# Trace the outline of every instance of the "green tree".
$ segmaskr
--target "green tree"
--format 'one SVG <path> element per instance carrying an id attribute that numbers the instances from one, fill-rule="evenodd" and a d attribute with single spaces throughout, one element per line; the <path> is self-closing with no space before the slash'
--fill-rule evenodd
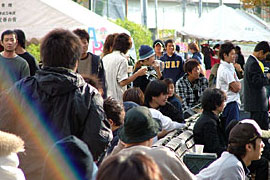
<path id="1" fill-rule="evenodd" d="M 269 7 L 270 5 L 270 0 L 239 0 L 244 4 L 242 5 L 246 8 L 253 8 L 257 6 L 262 7 L 262 6 Z"/>
<path id="2" fill-rule="evenodd" d="M 143 26 L 130 21 L 126 19 L 124 20 L 118 19 L 114 22 L 118 25 L 126 29 L 130 32 L 131 36 L 133 39 L 135 46 L 137 58 L 139 55 L 138 50 L 141 45 L 149 45 L 151 48 L 153 42 L 151 38 L 152 37 L 152 33 L 147 28 Z"/>
<path id="3" fill-rule="evenodd" d="M 38 63 L 40 62 L 40 44 L 36 44 L 32 43 L 26 47 L 26 50 L 35 57 Z"/>

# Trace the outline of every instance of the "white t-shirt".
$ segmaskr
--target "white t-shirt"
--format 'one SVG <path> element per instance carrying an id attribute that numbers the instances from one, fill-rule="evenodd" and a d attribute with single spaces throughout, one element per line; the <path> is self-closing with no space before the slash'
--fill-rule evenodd
<path id="1" fill-rule="evenodd" d="M 171 120 L 172 119 L 168 117 L 163 115 L 161 112 L 155 109 L 151 108 L 149 108 L 150 111 L 153 118 L 156 118 L 160 120 L 162 124 L 162 130 L 171 131 L 177 129 L 181 129 L 185 127 L 187 126 L 183 123 L 179 123 Z"/>
<path id="2" fill-rule="evenodd" d="M 226 93 L 227 97 L 226 104 L 230 102 L 236 101 L 238 104 L 239 105 L 241 104 L 240 100 L 240 96 L 239 92 L 237 93 L 232 92 L 229 88 L 229 84 L 233 82 L 239 82 L 239 80 L 238 78 L 234 67 L 233 64 L 225 62 L 226 61 L 221 60 L 217 73 L 216 89 L 217 88 L 218 88 L 222 90 Z"/>
<path id="3" fill-rule="evenodd" d="M 103 61 L 104 68 L 106 77 L 107 91 L 107 95 L 112 97 L 121 102 L 123 101 L 122 99 L 124 91 L 128 88 L 125 86 L 121 87 L 119 83 L 124 80 L 128 78 L 128 72 L 127 74 L 128 66 L 128 62 L 124 54 L 119 51 L 113 51 L 113 52 L 103 57 L 102 61 Z"/>

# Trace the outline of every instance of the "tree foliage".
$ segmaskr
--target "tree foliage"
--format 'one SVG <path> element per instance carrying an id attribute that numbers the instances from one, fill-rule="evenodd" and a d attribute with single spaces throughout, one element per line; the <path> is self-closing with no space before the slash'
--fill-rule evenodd
<path id="1" fill-rule="evenodd" d="M 124 20 L 118 19 L 114 22 L 118 25 L 126 29 L 130 32 L 132 38 L 133 38 L 135 46 L 137 56 L 138 58 L 138 51 L 140 46 L 143 45 L 149 45 L 151 48 L 153 42 L 151 38 L 152 37 L 152 33 L 147 28 L 143 26 L 127 20 L 127 19 Z"/>
<path id="2" fill-rule="evenodd" d="M 26 49 L 29 53 L 33 55 L 37 61 L 38 62 L 40 62 L 40 44 L 36 44 L 32 43 L 26 47 Z"/>
<path id="3" fill-rule="evenodd" d="M 242 5 L 246 8 L 253 8 L 257 6 L 258 8 L 258 6 L 261 7 L 269 7 L 270 5 L 270 0 L 239 0 L 244 4 Z"/>

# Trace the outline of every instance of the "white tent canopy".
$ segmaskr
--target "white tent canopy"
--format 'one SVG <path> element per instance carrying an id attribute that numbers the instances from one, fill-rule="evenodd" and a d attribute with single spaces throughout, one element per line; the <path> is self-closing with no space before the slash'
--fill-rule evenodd
<path id="1" fill-rule="evenodd" d="M 195 20 L 191 22 L 180 31 L 183 35 L 187 35 L 194 38 L 210 40 L 216 40 L 227 41 L 225 40 L 234 41 L 249 41 L 256 42 L 265 40 L 269 42 L 270 33 L 270 29 L 266 24 L 252 16 L 240 10 L 236 10 L 226 6 L 222 5 L 208 13 L 202 15 L 202 17 Z"/>
<path id="2" fill-rule="evenodd" d="M 7 29 L 21 29 L 25 32 L 27 39 L 35 38 L 40 39 L 51 30 L 57 28 L 62 28 L 66 29 L 73 30 L 77 28 L 83 28 L 87 30 L 90 35 L 89 50 L 96 54 L 100 54 L 102 51 L 104 42 L 107 35 L 113 33 L 120 33 L 124 32 L 130 35 L 130 33 L 125 29 L 92 12 L 86 8 L 76 3 L 71 0 L 1 0 L 0 7 L 0 32 L 1 32 Z"/>

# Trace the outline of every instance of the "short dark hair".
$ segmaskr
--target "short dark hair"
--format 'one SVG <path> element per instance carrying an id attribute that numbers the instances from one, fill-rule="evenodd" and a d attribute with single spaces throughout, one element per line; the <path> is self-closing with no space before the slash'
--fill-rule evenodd
<path id="1" fill-rule="evenodd" d="M 226 95 L 225 92 L 219 89 L 215 88 L 207 88 L 203 93 L 201 102 L 203 110 L 206 111 L 211 111 L 216 110 L 216 108 L 220 106 L 226 99 Z"/>
<path id="2" fill-rule="evenodd" d="M 198 60 L 194 59 L 193 59 L 188 59 L 184 64 L 184 71 L 185 73 L 189 73 L 193 71 L 192 70 L 196 67 L 201 65 L 199 63 Z"/>
<path id="3" fill-rule="evenodd" d="M 113 50 L 119 50 L 120 52 L 125 54 L 130 49 L 132 44 L 131 39 L 131 38 L 128 34 L 124 33 L 122 33 L 118 35 L 115 39 L 113 46 Z"/>
<path id="4" fill-rule="evenodd" d="M 173 43 L 174 45 L 175 41 L 173 39 L 169 39 L 165 41 L 165 48 L 167 48 L 167 46 L 169 43 Z"/>
<path id="5" fill-rule="evenodd" d="M 19 29 L 15 29 L 14 32 L 16 33 L 18 41 L 18 43 L 21 47 L 25 49 L 25 45 L 26 41 L 25 33 L 21 30 Z"/>
<path id="6" fill-rule="evenodd" d="M 223 60 L 224 60 L 224 54 L 226 54 L 228 56 L 230 52 L 234 49 L 235 49 L 235 47 L 231 42 L 227 42 L 225 43 L 220 46 L 219 53 L 219 58 Z"/>
<path id="7" fill-rule="evenodd" d="M 17 34 L 12 30 L 5 30 L 1 35 L 1 41 L 3 42 L 5 34 L 6 35 L 14 34 L 17 40 Z"/>
<path id="8" fill-rule="evenodd" d="M 138 87 L 132 87 L 134 88 L 130 88 L 125 91 L 123 95 L 123 102 L 130 101 L 137 103 L 139 105 L 144 105 L 144 94 L 140 88 Z"/>
<path id="9" fill-rule="evenodd" d="M 106 115 L 108 119 L 110 119 L 114 122 L 116 126 L 120 126 L 122 125 L 124 120 L 121 120 L 121 113 L 124 109 L 123 110 L 123 105 L 115 99 L 111 97 L 109 97 L 104 101 L 103 106 L 104 110 Z"/>
<path id="10" fill-rule="evenodd" d="M 270 51 L 270 47 L 268 42 L 264 41 L 262 41 L 258 43 L 255 47 L 254 51 L 257 52 L 261 50 L 263 50 L 263 52 L 264 54 Z"/>
<path id="11" fill-rule="evenodd" d="M 88 33 L 85 29 L 78 29 L 80 28 L 73 30 L 73 34 L 74 33 L 81 39 L 86 39 L 88 42 L 89 44 L 89 42 L 90 37 Z"/>
<path id="12" fill-rule="evenodd" d="M 125 179 L 134 180 L 163 180 L 160 170 L 158 166 L 153 159 L 149 156 L 138 152 L 130 155 L 126 154 L 117 154 L 112 156 L 108 158 L 103 162 L 99 168 L 99 170 L 97 176 L 97 180 L 105 180 L 109 178 L 107 177 L 111 177 L 108 179 L 115 180 L 127 180 Z"/>
<path id="13" fill-rule="evenodd" d="M 170 84 L 174 84 L 174 83 L 173 79 L 169 78 L 166 78 L 162 80 L 167 84 L 168 87 Z"/>
<path id="14" fill-rule="evenodd" d="M 149 106 L 149 102 L 153 101 L 152 100 L 152 97 L 157 97 L 161 95 L 162 94 L 168 94 L 168 88 L 165 82 L 161 80 L 154 80 L 150 82 L 149 82 L 145 90 L 145 104 L 148 108 Z"/>
<path id="15" fill-rule="evenodd" d="M 73 33 L 68 30 L 60 29 L 56 29 L 51 31 L 43 38 L 40 49 L 41 59 L 44 65 L 44 66 L 55 67 L 63 67 L 71 69 L 75 68 L 77 62 L 80 58 L 82 50 L 81 43 L 78 37 Z"/>

